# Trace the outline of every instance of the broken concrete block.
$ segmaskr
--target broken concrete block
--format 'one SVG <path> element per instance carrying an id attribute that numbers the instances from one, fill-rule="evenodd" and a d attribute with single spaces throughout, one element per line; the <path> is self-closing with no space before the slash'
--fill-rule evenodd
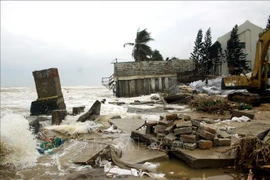
<path id="1" fill-rule="evenodd" d="M 231 135 L 229 134 L 225 131 L 217 130 L 216 132 L 216 136 L 219 138 L 231 138 Z"/>
<path id="2" fill-rule="evenodd" d="M 178 118 L 177 114 L 167 114 L 166 116 L 166 120 L 172 120 L 172 121 L 177 119 Z"/>
<path id="3" fill-rule="evenodd" d="M 194 126 L 192 126 L 192 130 L 195 131 L 197 131 L 198 127 Z"/>
<path id="4" fill-rule="evenodd" d="M 218 138 L 218 146 L 230 146 L 231 144 L 231 139 L 227 138 Z"/>
<path id="5" fill-rule="evenodd" d="M 192 125 L 191 121 L 181 121 L 177 123 L 176 126 L 177 128 L 182 127 L 191 127 Z"/>
<path id="6" fill-rule="evenodd" d="M 183 142 L 182 142 L 178 140 L 174 140 L 176 141 L 173 141 L 171 149 L 173 150 L 177 148 L 183 148 Z"/>
<path id="7" fill-rule="evenodd" d="M 191 120 L 192 126 L 199 127 L 200 127 L 200 121 L 196 120 L 191 119 L 193 120 Z"/>
<path id="8" fill-rule="evenodd" d="M 73 113 L 71 114 L 76 115 L 77 115 L 83 112 L 84 112 L 85 106 L 79 106 L 77 107 L 73 107 Z"/>
<path id="9" fill-rule="evenodd" d="M 231 118 L 236 117 L 240 117 L 245 116 L 251 118 L 249 119 L 254 119 L 255 115 L 253 114 L 248 113 L 240 111 L 234 111 L 236 110 L 232 111 L 232 115 Z"/>
<path id="10" fill-rule="evenodd" d="M 57 68 L 49 68 L 51 69 L 46 69 L 32 72 L 32 73 L 34 77 L 38 98 L 37 100 L 32 102 L 31 104 L 31 108 L 30 109 L 31 115 L 43 115 L 43 114 L 47 115 L 51 114 L 53 110 L 57 110 L 59 109 L 66 110 L 66 106 L 64 102 L 63 93 L 62 95 L 60 80 Z"/>
<path id="11" fill-rule="evenodd" d="M 202 128 L 200 128 L 197 130 L 197 134 L 201 137 L 208 140 L 213 140 L 215 137 L 215 135 L 207 131 Z"/>
<path id="12" fill-rule="evenodd" d="M 177 137 L 172 133 L 169 134 L 164 137 L 164 140 L 172 142 L 173 141 L 177 139 Z"/>
<path id="13" fill-rule="evenodd" d="M 145 123 L 146 127 L 146 132 L 144 133 L 149 134 L 153 134 L 154 132 L 154 126 L 157 125 L 157 121 L 150 121 Z"/>
<path id="14" fill-rule="evenodd" d="M 67 111 L 65 110 L 54 110 L 52 113 L 52 125 L 60 125 L 63 119 L 65 119 L 65 118 L 67 115 Z"/>
<path id="15" fill-rule="evenodd" d="M 163 138 L 167 135 L 164 133 L 157 133 L 157 140 L 160 140 L 158 141 L 165 139 Z"/>
<path id="16" fill-rule="evenodd" d="M 202 127 L 203 129 L 215 135 L 216 134 L 216 130 L 212 128 L 208 127 Z"/>
<path id="17" fill-rule="evenodd" d="M 193 150 L 197 148 L 197 143 L 183 143 L 183 147 L 186 149 Z"/>
<path id="18" fill-rule="evenodd" d="M 199 140 L 198 143 L 198 147 L 201 149 L 209 149 L 213 147 L 213 142 L 209 140 Z"/>
<path id="19" fill-rule="evenodd" d="M 187 115 L 179 114 L 178 115 L 178 119 L 180 119 L 186 121 L 190 121 L 191 119 L 191 117 Z"/>
<path id="20" fill-rule="evenodd" d="M 163 121 L 159 121 L 158 124 L 167 126 L 167 127 L 172 125 L 173 123 L 173 121 L 161 120 Z"/>
<path id="21" fill-rule="evenodd" d="M 97 117 L 98 116 L 100 115 L 100 111 L 101 105 L 100 101 L 96 100 L 95 102 L 89 110 L 88 112 L 80 116 L 78 120 L 76 121 L 79 122 L 85 122 L 87 120 L 95 120 Z"/>
<path id="22" fill-rule="evenodd" d="M 165 133 L 170 134 L 168 133 L 173 133 L 173 131 L 175 127 L 174 123 L 173 125 L 170 126 L 165 129 Z"/>
<path id="23" fill-rule="evenodd" d="M 156 137 L 150 134 L 145 134 L 141 132 L 137 131 L 133 131 L 132 130 L 131 135 L 130 137 L 134 140 L 146 143 L 147 145 L 151 145 L 150 144 L 157 141 Z"/>
<path id="24" fill-rule="evenodd" d="M 157 133 L 165 133 L 165 129 L 168 127 L 164 125 L 159 125 L 159 124 L 155 126 L 155 128 L 154 132 Z"/>
<path id="25" fill-rule="evenodd" d="M 188 134 L 192 133 L 192 127 L 183 127 L 179 128 L 175 128 L 174 130 L 174 133 L 175 135 Z"/>
<path id="26" fill-rule="evenodd" d="M 180 140 L 185 143 L 195 143 L 196 141 L 196 135 L 190 134 L 184 134 L 180 135 Z"/>

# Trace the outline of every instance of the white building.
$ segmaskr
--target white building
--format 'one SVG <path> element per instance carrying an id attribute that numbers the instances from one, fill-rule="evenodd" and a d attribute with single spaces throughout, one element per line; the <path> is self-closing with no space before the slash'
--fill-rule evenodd
<path id="1" fill-rule="evenodd" d="M 259 38 L 259 34 L 263 32 L 263 28 L 260 27 L 254 24 L 247 20 L 243 24 L 239 25 L 238 26 L 238 37 L 243 48 L 243 53 L 247 54 L 246 59 L 247 59 L 249 68 L 252 70 L 254 66 L 254 62 L 256 50 L 256 44 Z M 230 39 L 231 31 L 218 38 L 217 40 L 221 45 L 223 52 L 227 49 L 227 41 Z M 229 70 L 227 62 L 224 63 L 223 62 L 221 68 L 218 68 L 218 72 L 217 73 L 221 75 L 227 75 L 229 72 Z"/>

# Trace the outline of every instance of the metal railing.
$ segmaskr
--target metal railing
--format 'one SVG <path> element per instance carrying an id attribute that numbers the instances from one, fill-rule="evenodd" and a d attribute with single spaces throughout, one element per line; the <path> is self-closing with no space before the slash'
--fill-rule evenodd
<path id="1" fill-rule="evenodd" d="M 114 74 L 113 74 L 109 77 L 102 77 L 102 85 L 108 88 L 109 89 L 114 89 Z"/>

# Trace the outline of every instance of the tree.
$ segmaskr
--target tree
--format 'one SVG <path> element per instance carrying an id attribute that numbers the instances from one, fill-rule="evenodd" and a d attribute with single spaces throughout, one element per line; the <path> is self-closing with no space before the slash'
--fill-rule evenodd
<path id="1" fill-rule="evenodd" d="M 270 14 L 267 21 L 267 24 L 265 30 L 265 31 L 269 29 L 270 27 Z"/>
<path id="2" fill-rule="evenodd" d="M 201 52 L 202 56 L 202 60 L 201 64 L 202 62 L 203 71 L 204 73 L 209 74 L 209 70 L 212 68 L 213 64 L 212 60 L 210 58 L 210 48 L 212 44 L 211 29 L 210 27 L 206 32 L 204 39 L 204 41 L 202 45 L 202 50 Z"/>
<path id="3" fill-rule="evenodd" d="M 163 57 L 158 50 L 154 50 L 152 54 L 151 62 L 152 61 L 163 61 Z"/>
<path id="4" fill-rule="evenodd" d="M 150 59 L 152 55 L 152 51 L 150 47 L 150 46 L 147 45 L 147 43 L 153 40 L 151 36 L 151 33 L 148 32 L 147 29 L 145 29 L 141 31 L 138 29 L 136 36 L 135 42 L 133 43 L 126 43 L 125 42 L 124 47 L 127 45 L 133 46 L 132 55 L 132 56 L 135 60 L 137 62 L 141 61 L 145 61 L 150 60 Z"/>
<path id="5" fill-rule="evenodd" d="M 193 52 L 189 54 L 191 54 L 190 59 L 194 61 L 196 70 L 199 70 L 200 69 L 200 65 L 202 58 L 202 53 L 201 53 L 203 46 L 202 37 L 203 39 L 202 30 L 203 29 L 199 29 L 198 33 L 197 34 L 196 41 L 195 39 L 193 51 Z"/>
<path id="6" fill-rule="evenodd" d="M 227 64 L 228 62 L 228 67 L 230 68 L 229 73 L 233 74 L 237 74 L 241 73 L 243 69 L 247 68 L 246 63 L 246 54 L 244 54 L 242 49 L 240 45 L 240 41 L 238 37 L 238 25 L 235 25 L 231 32 L 230 38 L 227 42 L 227 50 L 225 50 L 226 58 Z"/>
<path id="7" fill-rule="evenodd" d="M 210 57 L 212 64 L 213 62 L 212 70 L 212 74 L 216 74 L 217 70 L 217 68 L 221 66 L 224 61 L 225 56 L 222 52 L 222 48 L 220 43 L 221 42 L 217 41 L 210 47 Z"/>

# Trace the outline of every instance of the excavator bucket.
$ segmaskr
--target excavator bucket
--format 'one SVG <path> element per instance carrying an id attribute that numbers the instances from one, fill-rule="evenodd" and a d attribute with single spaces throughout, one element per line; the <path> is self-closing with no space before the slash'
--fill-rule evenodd
<path id="1" fill-rule="evenodd" d="M 232 75 L 234 76 L 228 76 L 223 78 L 221 83 L 221 87 L 223 90 L 234 89 L 248 89 L 250 86 L 248 79 L 248 77 L 244 76 L 236 76 Z"/>

